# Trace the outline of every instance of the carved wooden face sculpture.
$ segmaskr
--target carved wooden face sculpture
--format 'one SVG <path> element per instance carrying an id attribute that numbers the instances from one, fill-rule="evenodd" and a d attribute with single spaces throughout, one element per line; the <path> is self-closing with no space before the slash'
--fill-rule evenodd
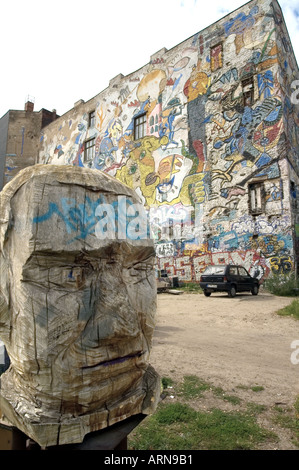
<path id="1" fill-rule="evenodd" d="M 148 363 L 156 309 L 156 287 L 153 267 L 155 256 L 152 240 L 148 236 L 142 209 L 134 192 L 114 179 L 100 172 L 75 167 L 36 165 L 21 172 L 4 189 L 0 195 L 0 263 L 0 335 L 10 356 L 11 366 L 1 377 L 1 411 L 10 421 L 42 446 L 82 441 L 86 433 L 103 428 L 137 413 L 151 413 L 156 407 L 160 389 L 158 376 Z"/>

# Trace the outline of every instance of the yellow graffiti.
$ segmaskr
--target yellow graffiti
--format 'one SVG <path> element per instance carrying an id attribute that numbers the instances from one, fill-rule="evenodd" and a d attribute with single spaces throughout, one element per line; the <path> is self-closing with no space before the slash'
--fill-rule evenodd
<path id="1" fill-rule="evenodd" d="M 274 257 L 270 258 L 270 263 L 272 272 L 276 274 L 287 274 L 292 270 L 293 266 L 292 260 L 291 260 L 290 256 L 285 256 L 281 257 Z"/>
<path id="2" fill-rule="evenodd" d="M 210 85 L 210 79 L 205 72 L 198 72 L 194 74 L 191 74 L 187 92 L 188 94 L 188 101 L 191 101 L 195 99 L 200 95 L 206 94 L 208 89 Z"/>
<path id="3" fill-rule="evenodd" d="M 149 206 L 155 202 L 155 196 L 156 184 L 159 184 L 160 176 L 155 171 L 155 163 L 152 153 L 162 145 L 166 145 L 169 139 L 165 136 L 160 139 L 154 136 L 150 136 L 143 138 L 140 142 L 140 146 L 133 149 L 129 154 L 129 158 L 124 166 L 116 172 L 116 178 L 134 189 L 140 188 L 143 195 L 146 201 L 146 205 Z"/>
<path id="4" fill-rule="evenodd" d="M 97 111 L 97 122 L 96 126 L 99 131 L 103 130 L 102 129 L 103 124 L 104 120 L 104 112 L 102 107 L 101 105 L 100 111 Z"/>
<path id="5" fill-rule="evenodd" d="M 150 72 L 143 77 L 138 86 L 136 94 L 139 101 L 142 102 L 146 101 L 150 95 L 151 100 L 157 99 L 158 97 L 165 87 L 166 83 L 166 74 L 163 70 L 155 69 Z"/>
<path id="6" fill-rule="evenodd" d="M 183 182 L 179 197 L 177 202 L 181 202 L 185 205 L 190 205 L 196 203 L 200 203 L 204 202 L 205 196 L 205 190 L 204 186 L 203 179 L 205 175 L 204 173 L 196 173 L 198 174 L 190 175 L 185 177 Z"/>
<path id="7" fill-rule="evenodd" d="M 179 180 L 175 184 L 177 193 L 170 201 L 167 197 L 168 191 L 173 190 L 173 176 L 181 171 L 184 167 L 184 159 L 187 158 L 177 154 L 166 156 L 160 161 L 156 169 L 153 153 L 157 149 L 168 142 L 168 138 L 164 136 L 160 139 L 153 136 L 142 139 L 140 147 L 135 148 L 130 152 L 129 157 L 125 165 L 116 172 L 116 178 L 122 182 L 135 190 L 139 188 L 141 193 L 145 200 L 146 208 L 155 204 L 159 206 L 171 203 L 172 204 L 181 203 L 188 206 L 203 202 L 205 198 L 205 189 L 203 180 L 206 173 L 196 173 L 191 175 L 179 176 Z M 165 199 L 159 195 L 158 197 L 159 192 L 165 195 Z"/>

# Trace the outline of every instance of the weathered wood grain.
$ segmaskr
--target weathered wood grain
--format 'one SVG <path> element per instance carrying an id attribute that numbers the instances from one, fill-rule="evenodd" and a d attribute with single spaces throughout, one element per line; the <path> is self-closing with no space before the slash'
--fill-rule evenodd
<path id="1" fill-rule="evenodd" d="M 69 166 L 36 165 L 20 172 L 0 193 L 0 337 L 6 346 L 11 362 L 10 368 L 1 376 L 0 409 L 5 418 L 42 446 L 81 442 L 86 433 L 104 428 L 137 413 L 151 414 L 156 408 L 160 393 L 160 379 L 149 363 L 152 336 L 155 324 L 156 304 L 156 291 L 154 267 L 155 255 L 153 243 L 146 232 L 138 210 L 140 201 L 133 191 L 113 178 L 98 171 Z"/>

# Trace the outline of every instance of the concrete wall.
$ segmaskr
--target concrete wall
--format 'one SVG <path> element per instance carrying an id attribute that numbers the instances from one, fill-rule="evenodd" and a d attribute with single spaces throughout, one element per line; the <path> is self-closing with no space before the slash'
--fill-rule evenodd
<path id="1" fill-rule="evenodd" d="M 206 264 L 222 262 L 243 263 L 252 273 L 256 271 L 261 279 L 272 273 L 288 273 L 296 263 L 296 231 L 298 220 L 295 216 L 294 190 L 298 185 L 298 141 L 296 110 L 288 98 L 291 84 L 299 74 L 278 4 L 269 0 L 253 1 L 168 51 L 163 49 L 152 56 L 148 65 L 125 77 L 120 75 L 111 80 L 108 88 L 86 103 L 79 101 L 74 108 L 43 130 L 39 159 L 41 163 L 64 164 L 87 166 L 107 172 L 136 190 L 149 212 L 156 241 L 158 267 L 185 281 L 198 280 Z M 253 214 L 250 210 L 251 186 L 254 182 L 262 185 L 262 211 Z M 133 139 L 134 118 L 146 111 L 146 136 L 138 140 Z M 95 157 L 88 163 L 84 161 L 84 141 L 95 137 Z M 89 126 L 89 114 L 94 110 L 96 118 L 94 127 Z M 251 102 L 245 102 L 245 94 L 249 100 L 252 89 Z M 285 53 L 283 47 L 289 47 L 289 54 Z"/>
<path id="2" fill-rule="evenodd" d="M 0 339 L 0 365 L 3 365 L 5 362 L 5 351 L 3 342 Z"/>
<path id="3" fill-rule="evenodd" d="M 7 112 L 0 120 L 0 192 L 4 184 L 5 165 L 6 161 L 6 152 L 7 140 L 8 130 L 9 116 L 9 112 Z"/>

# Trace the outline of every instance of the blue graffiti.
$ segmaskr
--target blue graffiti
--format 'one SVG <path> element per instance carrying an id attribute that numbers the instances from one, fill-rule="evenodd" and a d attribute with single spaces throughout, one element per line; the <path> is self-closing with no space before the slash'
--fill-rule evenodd
<path id="1" fill-rule="evenodd" d="M 76 204 L 76 199 L 72 198 L 61 198 L 61 211 L 56 203 L 52 202 L 48 202 L 48 211 L 44 214 L 33 218 L 33 223 L 35 224 L 47 221 L 55 214 L 63 220 L 65 224 L 67 232 L 70 234 L 73 232 L 77 233 L 76 237 L 75 237 L 67 243 L 70 243 L 78 239 L 84 239 L 94 231 L 95 226 L 99 219 L 95 215 L 96 207 L 104 201 L 100 198 L 95 201 L 91 201 L 87 196 L 83 203 Z"/>
<path id="2" fill-rule="evenodd" d="M 56 214 L 64 223 L 68 234 L 77 234 L 71 239 L 65 242 L 69 244 L 76 240 L 83 239 L 92 234 L 98 237 L 109 236 L 109 232 L 108 227 L 114 231 L 111 237 L 115 238 L 117 233 L 119 233 L 120 238 L 128 238 L 134 240 L 146 238 L 150 238 L 150 227 L 147 220 L 148 215 L 140 204 L 135 204 L 129 199 L 123 196 L 119 196 L 118 200 L 110 203 L 106 202 L 105 197 L 100 197 L 96 201 L 92 201 L 89 197 L 85 198 L 84 202 L 78 204 L 75 198 L 61 198 L 60 204 L 61 210 L 56 202 L 48 202 L 48 211 L 39 216 L 33 217 L 33 224 L 42 223 L 52 218 Z"/>
<path id="3" fill-rule="evenodd" d="M 260 97 L 263 94 L 264 98 L 268 98 L 272 95 L 272 91 L 274 84 L 274 79 L 273 74 L 271 70 L 267 70 L 264 74 L 258 74 L 257 76 L 259 93 Z"/>
<path id="4" fill-rule="evenodd" d="M 254 25 L 255 21 L 255 16 L 259 11 L 259 6 L 255 6 L 250 10 L 249 15 L 247 15 L 242 12 L 232 18 L 228 21 L 224 23 L 224 28 L 226 36 L 230 35 L 231 34 L 242 34 L 246 29 L 251 27 Z"/>

